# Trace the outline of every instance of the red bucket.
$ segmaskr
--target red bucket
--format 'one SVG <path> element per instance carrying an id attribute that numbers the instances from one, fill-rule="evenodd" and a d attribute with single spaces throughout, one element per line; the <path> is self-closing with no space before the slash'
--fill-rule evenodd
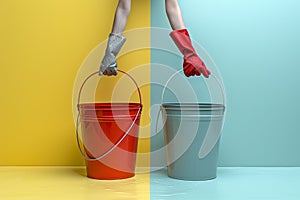
<path id="1" fill-rule="evenodd" d="M 78 104 L 78 116 L 76 129 L 78 146 L 82 155 L 86 161 L 87 176 L 91 178 L 103 180 L 122 179 L 132 177 L 135 175 L 135 169 L 138 138 L 140 118 L 142 107 L 141 93 L 135 80 L 128 74 L 120 70 L 119 71 L 130 77 L 136 86 L 140 97 L 140 103 L 90 103 Z M 81 148 L 79 136 L 79 124 L 81 125 L 82 137 L 84 150 Z M 82 89 L 87 80 L 94 75 L 99 73 L 95 72 L 86 79 L 80 89 L 79 93 L 78 102 L 79 102 Z"/>

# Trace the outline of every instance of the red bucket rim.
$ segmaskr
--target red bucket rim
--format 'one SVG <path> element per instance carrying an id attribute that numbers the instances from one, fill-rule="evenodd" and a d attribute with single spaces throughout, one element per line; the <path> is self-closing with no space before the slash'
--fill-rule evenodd
<path id="1" fill-rule="evenodd" d="M 126 109 L 130 110 L 135 109 L 139 109 L 143 105 L 139 103 L 125 103 L 119 102 L 121 103 L 85 103 L 79 104 L 79 108 L 82 109 L 105 110 L 119 109 L 123 110 Z"/>

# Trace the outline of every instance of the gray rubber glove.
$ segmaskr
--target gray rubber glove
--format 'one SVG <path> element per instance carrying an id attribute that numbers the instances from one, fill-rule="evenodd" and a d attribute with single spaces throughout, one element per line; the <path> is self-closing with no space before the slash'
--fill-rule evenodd
<path id="1" fill-rule="evenodd" d="M 106 75 L 110 76 L 113 75 L 117 75 L 117 68 L 116 57 L 126 40 L 126 38 L 120 35 L 115 34 L 111 33 L 109 36 L 109 37 L 106 49 L 105 55 L 100 65 L 99 74 L 100 75 Z"/>

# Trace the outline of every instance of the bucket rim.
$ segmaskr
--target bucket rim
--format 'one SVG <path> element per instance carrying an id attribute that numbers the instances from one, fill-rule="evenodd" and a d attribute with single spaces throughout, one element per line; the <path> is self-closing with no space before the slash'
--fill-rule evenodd
<path id="1" fill-rule="evenodd" d="M 225 108 L 225 106 L 224 104 L 216 103 L 205 103 L 207 102 L 201 103 L 196 103 L 196 102 L 194 103 L 190 102 L 182 103 L 170 102 L 166 102 L 168 103 L 163 103 L 162 106 L 163 107 L 167 109 L 170 108 Z"/>
<path id="2" fill-rule="evenodd" d="M 93 109 L 97 108 L 104 109 L 116 108 L 123 109 L 140 109 L 138 108 L 143 107 L 143 105 L 139 103 L 122 102 L 110 103 L 104 103 L 99 102 L 95 103 L 81 103 L 79 104 L 79 108 L 84 109 Z"/>

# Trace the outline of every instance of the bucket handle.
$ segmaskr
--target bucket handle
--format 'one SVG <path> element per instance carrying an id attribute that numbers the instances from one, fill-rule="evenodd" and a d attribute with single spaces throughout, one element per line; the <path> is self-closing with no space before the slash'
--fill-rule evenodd
<path id="1" fill-rule="evenodd" d="M 94 72 L 87 77 L 83 82 L 79 90 L 79 92 L 77 101 L 77 103 L 78 101 L 77 106 L 79 112 L 79 105 L 82 91 L 84 86 L 88 80 L 92 77 L 97 74 L 99 74 L 99 72 L 97 71 L 95 72 Z M 140 105 L 142 105 L 142 101 L 141 92 L 136 81 L 135 80 L 131 75 L 122 70 L 118 70 L 118 72 L 120 72 L 126 75 L 132 80 L 136 87 L 137 88 L 140 102 Z"/>
<path id="2" fill-rule="evenodd" d="M 221 90 L 222 94 L 222 99 L 224 107 L 226 105 L 225 90 L 223 85 L 221 81 L 216 75 L 212 74 L 210 76 L 214 78 L 219 86 Z M 163 101 L 163 97 L 166 89 L 166 87 L 173 78 L 179 73 L 183 71 L 183 69 L 181 69 L 179 70 L 172 75 L 167 81 L 163 89 L 160 103 L 162 105 Z M 158 122 L 160 114 L 163 112 L 162 106 L 161 105 L 159 111 L 160 112 L 158 112 L 156 120 L 156 128 L 155 132 L 157 135 L 158 131 Z"/>
<path id="3" fill-rule="evenodd" d="M 80 111 L 79 107 L 81 94 L 84 86 L 88 80 L 92 77 L 97 74 L 98 76 L 99 72 L 98 71 L 94 72 L 87 77 L 83 82 L 80 88 L 78 96 L 78 104 L 77 102 L 78 113 L 76 123 L 76 137 L 77 143 L 80 153 L 85 160 L 90 161 L 95 161 L 99 160 L 103 158 L 113 151 L 125 138 L 129 133 L 135 123 L 137 119 L 140 114 L 142 107 L 142 100 L 140 88 L 139 88 L 137 83 L 133 77 L 129 74 L 124 71 L 120 70 L 117 71 L 120 72 L 126 75 L 132 80 L 136 87 L 138 92 L 140 103 L 140 105 L 137 113 L 132 123 L 125 133 L 124 134 L 118 141 L 117 143 L 113 145 L 113 146 L 101 155 L 95 158 L 91 158 L 86 155 L 81 147 L 80 143 L 79 134 L 80 115 Z"/>
<path id="4" fill-rule="evenodd" d="M 209 139 L 210 135 L 206 134 L 202 144 L 199 151 L 198 157 L 201 159 L 205 157 L 206 157 L 217 143 L 217 140 L 216 141 L 212 143 L 206 144 Z M 160 114 L 160 113 L 164 112 L 164 109 L 162 108 L 163 98 L 166 88 L 166 87 L 168 84 L 174 77 L 175 76 L 182 71 L 184 70 L 182 69 L 174 73 L 167 81 L 163 89 L 161 99 L 161 105 L 159 111 L 157 115 L 156 122 L 156 135 L 158 132 L 158 122 Z M 216 75 L 212 74 L 210 76 L 214 78 L 219 86 L 221 90 L 222 96 L 222 102 L 225 107 L 226 105 L 226 101 L 225 90 L 223 85 L 221 81 Z M 221 131 L 220 130 L 219 136 L 218 134 L 217 139 L 221 136 L 220 135 Z M 224 124 L 224 120 L 221 129 L 222 131 Z M 165 122 L 166 121 L 163 121 L 163 125 Z M 207 145 L 202 145 L 205 144 Z"/>
<path id="5" fill-rule="evenodd" d="M 225 90 L 223 85 L 221 81 L 216 75 L 212 74 L 210 76 L 214 78 L 219 86 L 221 90 L 222 96 L 223 105 L 226 105 Z M 173 78 L 179 73 L 183 71 L 183 69 L 181 69 L 179 70 L 172 75 L 167 81 L 163 89 L 161 99 L 161 105 L 163 101 L 164 92 L 165 94 L 166 87 Z"/>

